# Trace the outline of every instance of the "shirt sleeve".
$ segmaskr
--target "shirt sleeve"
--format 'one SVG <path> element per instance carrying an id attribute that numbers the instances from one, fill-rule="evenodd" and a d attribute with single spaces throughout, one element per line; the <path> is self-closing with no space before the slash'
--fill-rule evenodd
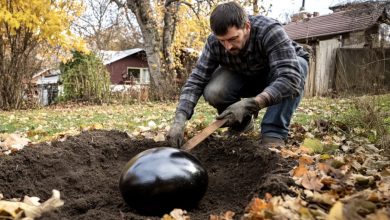
<path id="1" fill-rule="evenodd" d="M 292 41 L 288 36 L 281 25 L 277 23 L 274 23 L 265 30 L 261 43 L 261 47 L 265 53 L 269 63 L 270 71 L 270 84 L 263 90 L 270 95 L 269 105 L 276 104 L 287 98 L 292 98 L 298 96 L 301 91 L 301 81 L 304 80 L 300 70 L 298 59 Z"/>
<path id="2" fill-rule="evenodd" d="M 209 37 L 195 66 L 187 81 L 183 87 L 180 94 L 179 103 L 176 110 L 178 112 L 183 112 L 189 120 L 192 116 L 194 111 L 194 108 L 203 92 L 207 84 L 210 80 L 212 74 L 219 65 L 219 64 L 216 58 L 216 46 L 213 51 L 211 37 Z"/>

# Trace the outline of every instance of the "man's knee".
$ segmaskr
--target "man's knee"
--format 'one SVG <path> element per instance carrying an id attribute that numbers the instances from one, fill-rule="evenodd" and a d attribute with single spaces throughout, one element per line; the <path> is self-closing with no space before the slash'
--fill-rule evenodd
<path id="1" fill-rule="evenodd" d="M 224 89 L 219 86 L 219 85 L 212 83 L 213 84 L 208 84 L 205 88 L 203 94 L 205 100 L 211 105 L 215 107 L 221 105 L 224 101 L 224 94 L 222 90 Z"/>

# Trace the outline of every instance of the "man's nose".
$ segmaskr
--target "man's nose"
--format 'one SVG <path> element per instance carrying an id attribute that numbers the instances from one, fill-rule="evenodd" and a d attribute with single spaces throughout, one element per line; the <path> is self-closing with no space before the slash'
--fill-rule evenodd
<path id="1" fill-rule="evenodd" d="M 225 41 L 224 44 L 224 45 L 226 49 L 226 50 L 230 50 L 233 46 L 229 41 Z"/>

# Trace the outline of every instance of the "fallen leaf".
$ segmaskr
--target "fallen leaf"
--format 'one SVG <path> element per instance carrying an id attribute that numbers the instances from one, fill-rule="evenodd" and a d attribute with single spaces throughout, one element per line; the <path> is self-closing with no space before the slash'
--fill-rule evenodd
<path id="1" fill-rule="evenodd" d="M 301 185 L 307 189 L 311 190 L 320 191 L 323 186 L 323 185 L 321 182 L 320 177 L 319 179 L 314 171 L 309 171 L 304 175 L 302 180 Z"/>
<path id="2" fill-rule="evenodd" d="M 222 215 L 216 216 L 218 215 L 210 215 L 210 216 L 209 220 L 233 220 L 233 216 L 234 218 L 235 213 L 231 211 L 228 211 L 226 212 Z"/>
<path id="3" fill-rule="evenodd" d="M 44 202 L 45 203 L 40 204 L 35 197 L 25 197 L 23 202 L 12 201 L 8 201 L 0 200 L 0 219 L 9 219 L 9 217 L 13 217 L 15 220 L 19 217 L 24 216 L 29 219 L 39 218 L 43 213 L 51 211 L 63 205 L 64 203 L 60 198 L 60 192 L 57 190 L 53 190 L 53 194 L 51 198 Z"/>
<path id="4" fill-rule="evenodd" d="M 3 150 L 8 150 L 15 151 L 23 149 L 25 146 L 29 144 L 30 140 L 21 136 L 20 134 L 13 133 L 11 134 L 2 134 L 0 138 L 0 148 L 3 148 Z M 2 140 L 4 141 L 1 141 Z"/>
<path id="5" fill-rule="evenodd" d="M 379 210 L 378 210 L 373 214 L 368 215 L 367 214 L 366 219 L 371 220 L 390 220 L 389 214 L 384 207 L 383 209 Z"/>
<path id="6" fill-rule="evenodd" d="M 271 202 L 267 202 L 257 197 L 254 197 L 246 208 L 245 211 L 245 212 L 247 215 L 247 217 L 243 219 L 263 219 L 265 214 L 265 211 L 268 210 L 272 210 L 272 206 L 273 207 Z"/>
<path id="7" fill-rule="evenodd" d="M 298 154 L 288 149 L 286 149 L 282 148 L 281 150 L 281 154 L 283 158 L 286 158 L 293 157 L 293 158 L 298 156 Z"/>
<path id="8" fill-rule="evenodd" d="M 313 192 L 308 190 L 304 190 L 306 197 L 311 201 L 324 204 L 331 205 L 335 204 L 337 199 L 338 199 L 338 195 L 335 193 L 328 192 L 324 193 L 320 193 L 315 191 Z"/>
<path id="9" fill-rule="evenodd" d="M 159 133 L 152 139 L 156 142 L 166 141 L 165 140 L 165 135 L 161 133 Z"/>
<path id="10" fill-rule="evenodd" d="M 309 165 L 313 163 L 314 163 L 314 161 L 312 157 L 308 155 L 303 155 L 299 158 L 299 162 L 304 164 Z"/>
<path id="11" fill-rule="evenodd" d="M 327 176 L 325 178 L 324 176 L 321 180 L 321 183 L 325 184 L 324 185 L 329 187 L 333 184 L 337 184 L 337 181 L 331 177 Z"/>
<path id="12" fill-rule="evenodd" d="M 327 220 L 345 220 L 344 216 L 343 215 L 343 203 L 339 201 L 332 206 L 332 207 L 329 212 L 329 215 L 327 216 Z"/>
<path id="13" fill-rule="evenodd" d="M 330 169 L 331 168 L 329 164 L 325 163 L 318 163 L 317 166 L 317 168 L 325 174 L 325 175 L 329 173 Z"/>
<path id="14" fill-rule="evenodd" d="M 297 177 L 301 177 L 307 174 L 308 170 L 306 167 L 307 166 L 303 163 L 299 163 L 299 166 L 294 169 L 292 175 L 292 176 Z"/>
<path id="15" fill-rule="evenodd" d="M 179 209 L 175 209 L 170 212 L 170 216 L 172 216 L 174 220 L 189 220 L 190 218 L 191 217 L 187 216 L 187 212 L 185 210 Z"/>

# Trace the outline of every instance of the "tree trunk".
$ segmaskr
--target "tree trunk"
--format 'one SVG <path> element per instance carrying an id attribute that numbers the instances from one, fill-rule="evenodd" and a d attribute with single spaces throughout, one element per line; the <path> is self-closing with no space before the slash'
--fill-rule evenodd
<path id="1" fill-rule="evenodd" d="M 158 29 L 159 26 L 157 22 L 159 20 L 154 15 L 150 1 L 140 0 L 127 0 L 127 6 L 135 15 L 143 36 L 144 42 L 144 48 L 146 52 L 150 75 L 151 75 L 152 93 L 158 100 L 165 100 L 171 98 L 176 87 L 172 86 L 172 74 L 169 67 L 173 64 L 173 59 L 169 50 L 171 46 L 174 25 L 173 22 L 173 13 L 177 13 L 175 11 L 174 4 L 169 3 L 165 5 L 167 9 L 164 14 L 164 27 L 162 37 Z M 120 6 L 122 4 L 117 0 L 112 0 Z"/>
<path id="2" fill-rule="evenodd" d="M 29 55 L 36 45 L 32 40 L 32 33 L 23 28 L 21 28 L 13 34 L 10 33 L 8 26 L 4 24 L 6 32 L 3 32 L 0 36 L 0 58 L 1 62 L 0 75 L 0 109 L 6 110 L 17 109 L 21 107 L 23 103 L 24 88 L 24 85 L 27 85 L 27 81 L 33 71 L 29 62 Z M 7 39 L 9 43 L 8 48 L 4 39 Z"/>

